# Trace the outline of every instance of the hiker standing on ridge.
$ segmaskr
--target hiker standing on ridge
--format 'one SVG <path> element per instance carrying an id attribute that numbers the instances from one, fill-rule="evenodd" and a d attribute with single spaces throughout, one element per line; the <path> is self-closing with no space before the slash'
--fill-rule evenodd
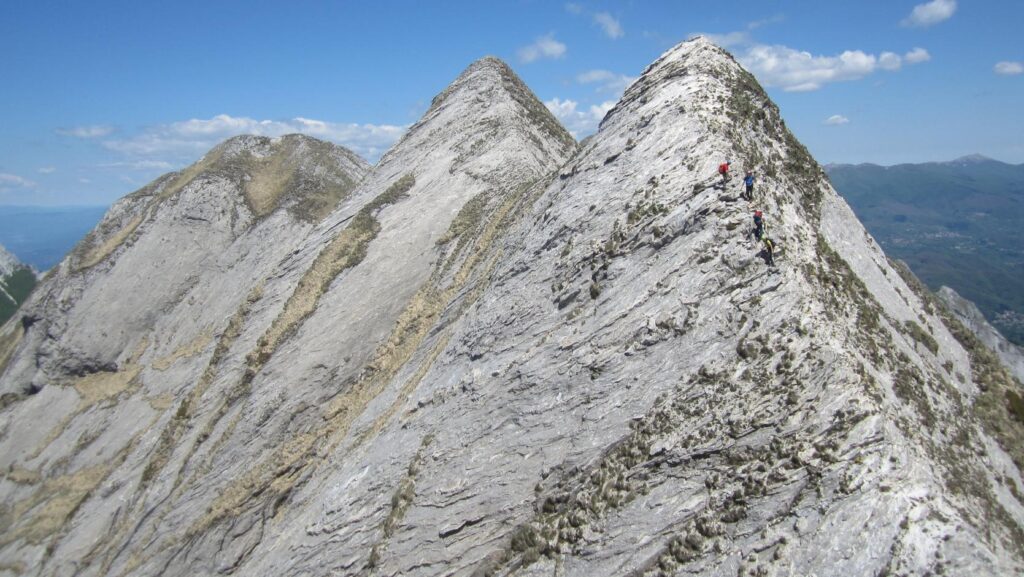
<path id="1" fill-rule="evenodd" d="M 754 177 L 752 171 L 747 171 L 743 181 L 745 188 L 745 192 L 744 197 L 749 201 L 753 201 Z"/>
<path id="2" fill-rule="evenodd" d="M 718 171 L 722 178 L 723 185 L 728 182 L 729 176 L 728 172 L 731 164 L 731 162 L 727 161 L 720 165 Z"/>

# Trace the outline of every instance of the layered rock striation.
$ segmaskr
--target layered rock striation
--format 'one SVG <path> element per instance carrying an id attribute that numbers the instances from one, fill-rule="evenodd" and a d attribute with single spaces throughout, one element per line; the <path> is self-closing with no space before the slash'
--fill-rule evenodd
<path id="1" fill-rule="evenodd" d="M 1021 387 L 907 271 L 886 258 L 784 123 L 762 88 L 729 55 L 702 38 L 666 51 L 632 85 L 580 148 L 505 64 L 489 57 L 475 63 L 434 100 L 424 118 L 349 191 L 314 206 L 331 206 L 322 218 L 303 219 L 307 190 L 288 184 L 263 205 L 244 184 L 223 193 L 234 209 L 203 227 L 195 256 L 179 262 L 182 236 L 163 231 L 186 224 L 190 197 L 222 190 L 202 182 L 179 189 L 173 174 L 122 202 L 35 296 L 16 327 L 22 332 L 0 382 L 7 395 L 0 449 L 2 516 L 0 570 L 38 575 L 342 575 L 1011 574 L 1022 569 L 1024 426 L 1011 401 Z M 724 160 L 759 175 L 753 202 L 741 199 L 738 179 L 720 184 L 715 169 Z M 773 268 L 749 231 L 751 211 L 761 209 L 780 250 Z M 192 275 L 187 287 L 159 275 L 168 266 Z M 144 294 L 115 299 L 148 277 L 156 280 Z"/>

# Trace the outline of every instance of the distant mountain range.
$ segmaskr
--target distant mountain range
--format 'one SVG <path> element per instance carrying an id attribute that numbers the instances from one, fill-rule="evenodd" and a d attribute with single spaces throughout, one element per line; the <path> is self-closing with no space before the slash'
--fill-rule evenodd
<path id="1" fill-rule="evenodd" d="M 906 261 L 912 270 L 934 291 L 946 284 L 976 304 L 990 322 L 1011 341 L 1019 345 L 1024 344 L 1024 248 L 1021 242 L 1021 229 L 1024 224 L 1024 165 L 1011 165 L 979 155 L 970 155 L 952 161 L 888 166 L 831 164 L 825 168 L 836 190 L 845 197 L 861 220 L 890 256 Z"/>

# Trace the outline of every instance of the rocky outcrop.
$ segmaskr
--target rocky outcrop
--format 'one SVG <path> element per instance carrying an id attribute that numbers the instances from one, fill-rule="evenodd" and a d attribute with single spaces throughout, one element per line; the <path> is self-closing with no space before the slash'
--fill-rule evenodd
<path id="1" fill-rule="evenodd" d="M 9 391 L 31 373 L 40 389 L 7 405 L 0 447 L 4 528 L 0 558 L 10 572 L 43 575 L 185 575 L 202 574 L 365 575 L 986 574 L 1010 574 L 1021 570 L 1023 426 L 1011 402 L 1020 385 L 980 350 L 907 271 L 889 262 L 790 132 L 757 82 L 724 51 L 699 38 L 668 50 L 635 81 L 585 145 L 578 147 L 504 64 L 489 57 L 470 66 L 407 134 L 322 221 L 296 233 L 270 257 L 242 259 L 219 275 L 198 274 L 195 288 L 169 307 L 154 292 L 152 329 L 109 348 L 114 364 L 59 384 L 50 375 L 73 373 L 59 350 L 42 362 L 33 331 L 53 313 L 39 312 L 0 382 Z M 753 203 L 739 199 L 739 182 L 719 184 L 715 168 L 726 159 L 760 175 Z M 781 252 L 773 269 L 749 234 L 750 211 L 763 209 Z M 101 261 L 71 274 L 107 276 Z M 111 301 L 80 293 L 77 301 L 101 308 Z M 55 279 L 44 295 L 68 290 Z M 131 232 L 135 247 L 152 234 Z M 253 237 L 248 255 L 267 246 Z"/>
<path id="2" fill-rule="evenodd" d="M 345 149 L 296 134 L 275 139 L 245 136 L 226 141 L 193 165 L 177 173 L 171 173 L 114 204 L 97 227 L 50 273 L 49 278 L 22 312 L 25 327 L 40 323 L 27 333 L 22 353 L 7 368 L 1 391 L 16 394 L 40 389 L 49 384 L 98 372 L 113 372 L 126 365 L 133 350 L 156 333 L 169 341 L 149 343 L 163 356 L 184 345 L 176 339 L 192 331 L 162 326 L 173 317 L 210 330 L 211 319 L 227 318 L 250 287 L 266 276 L 293 247 L 339 200 L 347 196 L 366 172 L 369 165 Z"/>
<path id="3" fill-rule="evenodd" d="M 937 293 L 942 302 L 946 305 L 959 321 L 965 325 L 988 348 L 999 357 L 1000 361 L 1008 368 L 1018 381 L 1024 382 L 1024 352 L 1021 348 L 1006 340 L 995 328 L 990 325 L 974 303 L 962 297 L 950 287 L 942 286 Z M 972 157 L 965 157 L 959 161 L 969 162 Z"/>
<path id="4" fill-rule="evenodd" d="M 37 281 L 37 273 L 30 267 L 20 262 L 17 257 L 0 245 L 0 326 L 12 316 L 34 287 Z M 3 360 L 3 346 L 0 342 L 0 360 Z"/>

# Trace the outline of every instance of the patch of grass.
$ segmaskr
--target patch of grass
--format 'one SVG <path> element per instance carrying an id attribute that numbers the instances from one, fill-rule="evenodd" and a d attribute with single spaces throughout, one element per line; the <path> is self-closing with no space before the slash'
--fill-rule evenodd
<path id="1" fill-rule="evenodd" d="M 380 230 L 380 224 L 375 216 L 379 210 L 404 198 L 415 183 L 414 175 L 406 174 L 387 189 L 364 206 L 353 218 L 349 225 L 323 249 L 300 280 L 281 312 L 257 343 L 257 347 L 247 357 L 248 368 L 243 379 L 250 382 L 282 342 L 296 332 L 306 318 L 314 311 L 321 296 L 340 273 L 359 264 L 364 259 L 370 242 L 375 239 Z"/>
<path id="2" fill-rule="evenodd" d="M 21 322 L 13 321 L 12 322 L 0 324 L 0 376 L 4 372 L 10 359 L 16 350 L 24 335 L 24 327 Z M 0 408 L 5 405 L 0 402 Z"/>
<path id="3" fill-rule="evenodd" d="M 449 227 L 441 237 L 439 237 L 435 244 L 441 246 L 447 244 L 453 240 L 461 237 L 467 233 L 472 231 L 479 227 L 490 196 L 488 192 L 482 192 L 471 198 L 459 211 Z"/>
<path id="4" fill-rule="evenodd" d="M 1007 402 L 1007 406 L 1010 413 L 1018 422 L 1024 423 L 1024 399 L 1017 391 L 1011 390 L 1006 390 L 1005 395 Z"/>
<path id="5" fill-rule="evenodd" d="M 911 338 L 925 346 L 933 355 L 937 354 L 939 346 L 935 339 L 916 322 L 912 320 L 905 320 L 904 325 L 906 332 Z"/>
<path id="6" fill-rule="evenodd" d="M 28 297 L 38 281 L 34 273 L 26 267 L 19 267 L 6 277 L 0 279 L 0 287 L 5 294 L 0 294 L 0 325 L 4 324 L 8 319 L 12 317 L 19 307 Z"/>

